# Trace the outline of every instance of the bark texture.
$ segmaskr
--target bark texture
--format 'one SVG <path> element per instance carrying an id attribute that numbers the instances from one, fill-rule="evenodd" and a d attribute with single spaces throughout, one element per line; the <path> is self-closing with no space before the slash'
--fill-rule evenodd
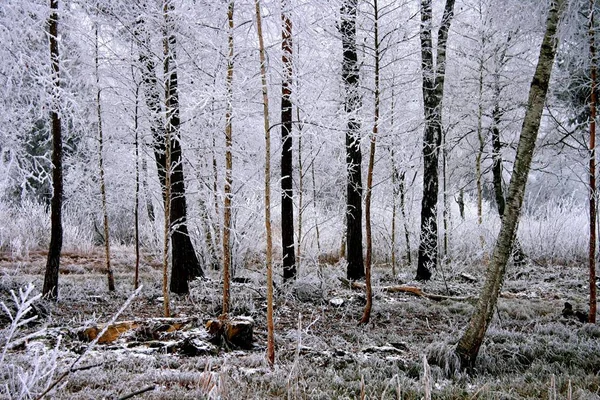
<path id="1" fill-rule="evenodd" d="M 294 224 L 292 176 L 293 171 L 292 136 L 292 126 L 293 112 L 291 99 L 293 80 L 293 69 L 292 58 L 293 52 L 292 29 L 292 23 L 289 13 L 289 5 L 287 0 L 282 0 L 282 58 L 283 72 L 281 106 L 281 135 L 282 139 L 281 168 L 281 188 L 282 192 L 281 213 L 281 224 L 283 259 L 283 281 L 289 281 L 296 278 L 296 264 L 294 242 Z"/>
<path id="2" fill-rule="evenodd" d="M 95 28 L 95 69 L 97 92 L 96 102 L 97 110 L 98 149 L 99 163 L 99 173 L 103 221 L 104 243 L 108 290 L 111 292 L 115 291 L 115 284 L 113 271 L 111 265 L 110 247 L 109 220 L 107 208 L 105 177 L 103 153 L 103 142 L 104 144 L 101 105 L 101 95 L 99 69 L 98 27 L 96 23 Z"/>
<path id="3" fill-rule="evenodd" d="M 500 106 L 500 99 L 501 93 L 500 78 L 501 70 L 505 65 L 507 61 L 506 56 L 506 52 L 511 39 L 511 35 L 509 35 L 506 44 L 500 51 L 496 64 L 496 69 L 494 75 L 494 107 L 492 111 L 492 124 L 491 128 L 492 150 L 492 179 L 496 204 L 500 218 L 503 217 L 506 205 L 503 186 L 502 172 L 503 170 L 502 145 L 499 127 L 502 121 L 503 111 Z M 515 237 L 514 247 L 512 256 L 516 266 L 524 265 L 526 257 L 517 237 Z"/>
<path id="4" fill-rule="evenodd" d="M 366 300 L 365 308 L 360 323 L 365 325 L 369 322 L 371 314 L 373 298 L 371 277 L 372 265 L 372 244 L 371 209 L 371 203 L 373 184 L 373 173 L 375 160 L 376 142 L 379 127 L 380 107 L 380 63 L 379 40 L 379 17 L 378 0 L 373 0 L 374 16 L 374 26 L 375 76 L 374 123 L 370 143 L 369 160 L 367 176 L 367 190 L 365 202 L 365 217 L 366 239 L 367 245 L 365 262 Z"/>
<path id="5" fill-rule="evenodd" d="M 176 40 L 172 18 L 170 12 L 174 5 L 170 2 L 165 2 L 166 43 L 169 50 L 165 55 L 164 63 L 165 73 L 165 104 L 167 112 L 167 120 L 166 128 L 161 116 L 162 112 L 161 99 L 158 82 L 156 76 L 156 66 L 152 56 L 149 35 L 145 29 L 143 20 L 138 20 L 136 34 L 140 43 L 140 53 L 139 57 L 142 70 L 142 78 L 146 104 L 151 113 L 151 122 L 150 127 L 153 140 L 153 149 L 160 183 L 163 190 L 163 203 L 166 199 L 165 193 L 167 134 L 166 129 L 171 129 L 169 145 L 171 152 L 171 162 L 169 168 L 171 172 L 171 208 L 170 212 L 171 228 L 171 241 L 172 273 L 170 285 L 170 290 L 179 294 L 186 294 L 189 290 L 188 281 L 204 275 L 188 233 L 187 224 L 187 207 L 185 195 L 185 185 L 179 131 L 180 124 L 176 61 Z"/>
<path id="6" fill-rule="evenodd" d="M 173 2 L 169 0 L 165 2 L 165 17 L 167 49 L 164 61 L 164 68 L 166 83 L 165 90 L 166 116 L 167 120 L 166 129 L 170 130 L 171 170 L 171 211 L 170 209 L 172 251 L 171 255 L 172 261 L 172 266 L 170 286 L 171 291 L 178 294 L 187 294 L 189 290 L 188 281 L 204 275 L 189 235 L 187 225 L 187 206 L 186 201 L 182 151 L 180 140 L 180 118 L 178 84 L 178 74 L 176 62 L 176 41 L 174 21 L 172 15 L 174 8 Z"/>
<path id="7" fill-rule="evenodd" d="M 474 312 L 464 334 L 459 341 L 456 349 L 456 353 L 460 360 L 462 368 L 470 368 L 474 367 L 477 356 L 497 303 L 498 296 L 502 285 L 507 264 L 517 229 L 529 171 L 537 137 L 555 55 L 557 42 L 555 36 L 564 0 L 552 0 L 546 24 L 546 30 L 541 47 L 539 59 L 530 89 L 526 114 L 523 123 L 512 176 L 510 183 L 505 212 L 484 285 Z"/>
<path id="8" fill-rule="evenodd" d="M 61 122 L 59 110 L 60 76 L 58 37 L 58 0 L 50 0 L 49 36 L 52 79 L 55 90 L 51 100 L 52 102 L 50 114 L 53 149 L 52 156 L 53 195 L 51 201 L 51 236 L 42 293 L 45 297 L 56 300 L 58 295 L 58 283 L 61 251 L 63 238 L 62 217 L 63 180 L 62 165 L 62 141 Z"/>
<path id="9" fill-rule="evenodd" d="M 344 108 L 348 118 L 346 134 L 347 193 L 346 228 L 347 278 L 351 280 L 362 279 L 365 275 L 363 257 L 362 228 L 362 162 L 360 130 L 361 125 L 357 114 L 361 106 L 361 101 L 359 91 L 359 70 L 356 40 L 356 17 L 358 0 L 345 0 L 341 7 L 341 20 L 340 29 L 342 37 L 343 56 L 342 69 L 342 77 L 345 88 Z"/>
<path id="10" fill-rule="evenodd" d="M 439 153 L 442 135 L 442 105 L 445 75 L 446 55 L 446 49 L 448 34 L 454 13 L 454 0 L 447 0 L 445 6 L 441 25 L 438 31 L 437 55 L 435 64 L 433 57 L 432 32 L 432 15 L 431 0 L 421 0 L 421 27 L 420 31 L 422 66 L 422 72 L 425 126 L 423 144 L 424 173 L 423 178 L 423 194 L 421 208 L 421 229 L 416 280 L 429 280 L 431 276 L 431 269 L 437 267 L 438 248 L 437 206 L 439 186 L 438 175 Z"/>
<path id="11" fill-rule="evenodd" d="M 262 30 L 262 25 L 260 7 L 260 0 L 255 0 L 255 7 L 257 31 L 259 42 L 260 68 L 263 100 L 263 116 L 265 139 L 265 186 L 264 190 L 265 212 L 265 226 L 267 243 L 266 250 L 267 282 L 267 342 L 266 357 L 271 368 L 274 364 L 275 358 L 274 324 L 273 291 L 272 264 L 272 236 L 270 206 L 270 136 L 269 107 L 267 85 L 266 62 L 265 49 Z"/>
<path id="12" fill-rule="evenodd" d="M 225 165 L 226 169 L 225 176 L 224 201 L 223 253 L 223 303 L 222 314 L 225 315 L 229 312 L 230 292 L 230 281 L 231 259 L 230 239 L 232 220 L 231 212 L 232 194 L 232 112 L 233 90 L 233 76 L 234 68 L 233 64 L 234 46 L 233 30 L 234 26 L 234 2 L 231 1 L 228 8 L 228 57 L 227 59 L 228 65 L 226 81 L 227 95 L 227 99 L 225 117 L 225 142 L 226 146 L 225 159 Z"/>
<path id="13" fill-rule="evenodd" d="M 596 105 L 597 102 L 596 95 L 597 64 L 595 42 L 594 19 L 595 0 L 590 0 L 590 9 L 589 28 L 591 68 L 590 74 L 591 78 L 590 113 L 590 142 L 589 146 L 590 152 L 589 157 L 589 210 L 590 214 L 589 229 L 590 233 L 589 242 L 589 286 L 590 290 L 589 303 L 589 315 L 588 322 L 592 323 L 596 322 L 596 239 L 596 208 L 597 201 L 596 178 Z"/>

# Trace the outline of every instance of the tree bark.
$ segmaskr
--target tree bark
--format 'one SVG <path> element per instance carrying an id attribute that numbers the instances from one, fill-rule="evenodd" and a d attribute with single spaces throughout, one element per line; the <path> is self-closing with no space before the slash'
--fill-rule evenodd
<path id="1" fill-rule="evenodd" d="M 589 175 L 589 211 L 590 215 L 589 228 L 590 233 L 589 242 L 589 286 L 590 290 L 589 305 L 589 313 L 588 322 L 595 323 L 597 310 L 596 301 L 596 229 L 595 229 L 597 202 L 596 177 L 596 114 L 597 100 L 596 96 L 597 76 L 594 17 L 595 1 L 590 0 L 589 37 L 590 56 L 591 62 L 591 75 L 590 116 Z"/>
<path id="2" fill-rule="evenodd" d="M 375 71 L 374 122 L 370 143 L 369 162 L 367 176 L 367 190 L 365 202 L 366 253 L 365 263 L 366 303 L 365 308 L 360 323 L 365 325 L 369 322 L 371 313 L 373 300 L 371 276 L 372 266 L 372 240 L 371 217 L 371 203 L 373 184 L 373 175 L 376 147 L 376 140 L 378 132 L 380 111 L 380 63 L 379 40 L 379 17 L 378 0 L 373 0 L 374 16 L 374 29 Z"/>
<path id="3" fill-rule="evenodd" d="M 187 227 L 187 209 L 180 132 L 179 98 L 178 85 L 178 74 L 176 60 L 176 41 L 174 21 L 172 15 L 174 5 L 172 0 L 165 0 L 165 40 L 167 45 L 164 62 L 166 85 L 165 101 L 166 105 L 167 130 L 171 130 L 170 134 L 171 160 L 171 212 L 172 268 L 170 287 L 171 291 L 178 294 L 187 294 L 189 290 L 188 281 L 204 276 L 203 272 L 192 244 Z"/>
<path id="4" fill-rule="evenodd" d="M 139 109 L 139 85 L 136 80 L 134 115 L 134 134 L 135 156 L 135 200 L 134 211 L 135 257 L 134 280 L 134 290 L 137 290 L 139 283 L 140 247 L 139 213 L 140 182 L 139 159 L 140 159 L 139 152 L 139 130 L 138 132 L 139 119 L 138 115 Z M 135 82 L 135 74 L 132 66 L 132 74 Z"/>
<path id="5" fill-rule="evenodd" d="M 223 245 L 223 303 L 222 314 L 225 315 L 229 312 L 231 256 L 230 240 L 232 221 L 231 211 L 232 195 L 232 110 L 233 94 L 233 77 L 234 67 L 233 63 L 234 49 L 234 39 L 233 35 L 234 25 L 234 1 L 230 1 L 228 9 L 228 44 L 227 73 L 226 82 L 227 94 L 225 118 L 226 123 L 225 130 L 225 142 L 226 146 L 225 159 L 225 165 L 224 210 Z"/>
<path id="6" fill-rule="evenodd" d="M 497 299 L 502 285 L 505 271 L 517 229 L 529 171 L 535 146 L 556 51 L 557 41 L 555 36 L 564 0 L 552 0 L 546 24 L 546 29 L 536 70 L 530 88 L 527 111 L 524 119 L 512 176 L 509 186 L 509 190 L 505 212 L 484 285 L 475 310 L 464 334 L 459 341 L 455 351 L 460 360 L 461 368 L 470 368 L 474 367 L 477 356 L 497 303 Z"/>
<path id="7" fill-rule="evenodd" d="M 501 153 L 502 147 L 499 128 L 503 113 L 500 107 L 500 99 L 501 91 L 499 79 L 501 67 L 505 65 L 506 61 L 506 52 L 511 38 L 509 34 L 506 45 L 500 53 L 496 68 L 494 79 L 494 98 L 495 104 L 492 113 L 492 125 L 491 129 L 492 149 L 492 178 L 494 189 L 495 199 L 497 206 L 499 217 L 503 217 L 506 205 L 505 200 L 502 179 L 503 162 Z M 516 266 L 522 266 L 525 262 L 526 257 L 521 245 L 517 237 L 515 237 L 512 255 L 514 262 Z"/>
<path id="8" fill-rule="evenodd" d="M 62 168 L 62 141 L 61 122 L 59 110 L 60 106 L 60 71 L 58 37 L 58 0 L 50 0 L 49 36 L 50 48 L 50 54 L 52 73 L 51 78 L 55 89 L 51 99 L 50 118 L 53 147 L 52 160 L 53 195 L 51 201 L 51 235 L 42 294 L 47 298 L 56 300 L 58 296 L 58 284 L 60 260 L 63 239 L 62 218 L 63 179 Z"/>
<path id="9" fill-rule="evenodd" d="M 356 28 L 357 0 L 345 0 L 341 7 L 341 20 L 340 29 L 342 37 L 343 56 L 342 71 L 342 77 L 345 88 L 344 108 L 348 118 L 346 133 L 347 194 L 346 228 L 347 278 L 351 280 L 362 279 L 365 275 L 363 257 L 362 228 L 362 162 L 360 130 L 361 125 L 357 114 L 361 106 L 361 101 L 359 93 L 359 69 L 356 45 Z"/>
<path id="10" fill-rule="evenodd" d="M 101 200 L 103 219 L 104 244 L 105 256 L 105 263 L 107 275 L 108 290 L 111 292 L 115 291 L 114 273 L 111 266 L 110 247 L 109 221 L 107 207 L 105 177 L 103 154 L 104 146 L 101 105 L 101 95 L 99 69 L 98 27 L 97 22 L 95 25 L 95 68 L 97 96 L 96 95 L 97 118 L 98 142 L 99 171 Z"/>
<path id="11" fill-rule="evenodd" d="M 439 150 L 441 142 L 442 130 L 442 105 L 445 75 L 447 38 L 454 12 L 454 0 L 447 0 L 438 34 L 437 55 L 435 65 L 433 58 L 432 31 L 431 27 L 432 17 L 431 0 L 421 0 L 421 27 L 420 31 L 421 45 L 423 91 L 425 126 L 423 144 L 424 173 L 423 178 L 423 194 L 421 208 L 421 230 L 416 280 L 429 280 L 431 276 L 431 269 L 437 267 L 438 247 L 437 207 L 439 186 L 438 175 Z"/>
<path id="12" fill-rule="evenodd" d="M 260 0 L 255 0 L 255 5 L 257 32 L 259 43 L 260 69 L 262 87 L 263 103 L 263 116 L 265 140 L 265 185 L 264 190 L 265 212 L 266 248 L 267 284 L 267 342 L 266 357 L 271 368 L 274 364 L 275 358 L 274 326 L 273 291 L 272 264 L 272 231 L 271 227 L 270 202 L 270 133 L 269 110 L 267 83 L 265 49 L 263 37 L 260 7 Z"/>
<path id="13" fill-rule="evenodd" d="M 282 192 L 281 213 L 281 222 L 283 261 L 283 276 L 284 282 L 296 279 L 296 265 L 294 241 L 294 224 L 292 176 L 293 171 L 292 138 L 292 127 L 293 111 L 291 99 L 293 79 L 293 71 L 292 58 L 293 52 L 292 29 L 292 23 L 289 13 L 289 4 L 287 0 L 282 0 L 281 4 L 282 10 L 281 16 L 282 24 L 282 58 L 283 72 L 281 106 L 281 135 L 282 139 L 281 168 L 281 188 Z"/>
<path id="14" fill-rule="evenodd" d="M 169 11 L 173 9 L 173 4 L 168 1 L 163 5 L 168 8 L 164 14 L 166 26 L 165 39 L 168 49 L 164 61 L 166 85 L 167 91 L 165 101 L 168 120 L 166 126 L 171 130 L 170 141 L 168 145 L 171 149 L 171 203 L 170 217 L 172 226 L 171 241 L 172 274 L 170 288 L 174 293 L 185 294 L 189 292 L 188 281 L 204 275 L 191 241 L 186 224 L 187 216 L 187 207 L 185 195 L 185 187 L 179 131 L 180 121 L 175 48 L 176 44 L 173 21 Z M 144 29 L 144 20 L 138 20 L 136 34 L 140 42 L 140 53 L 139 58 L 142 69 L 142 78 L 146 104 L 150 111 L 152 120 L 150 126 L 153 139 L 153 148 L 159 179 L 163 192 L 163 202 L 165 202 L 166 157 L 165 152 L 167 147 L 165 126 L 161 117 L 162 111 L 161 102 L 156 75 L 156 67 L 150 52 L 149 34 Z"/>

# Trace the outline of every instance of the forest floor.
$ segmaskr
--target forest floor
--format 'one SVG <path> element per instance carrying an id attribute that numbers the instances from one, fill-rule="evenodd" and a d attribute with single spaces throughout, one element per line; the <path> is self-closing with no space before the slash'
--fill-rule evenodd
<path id="1" fill-rule="evenodd" d="M 374 307 L 370 324 L 358 326 L 364 305 L 363 291 L 344 286 L 340 279 L 345 276 L 344 264 L 302 266 L 298 282 L 285 288 L 277 276 L 275 306 L 276 366 L 271 370 L 265 360 L 266 326 L 265 278 L 259 265 L 237 270 L 237 276 L 248 278 L 246 283 L 232 283 L 232 316 L 251 316 L 255 322 L 253 348 L 249 350 L 218 348 L 206 342 L 205 322 L 221 313 L 221 285 L 218 271 L 206 271 L 208 279 L 192 282 L 190 296 L 171 298 L 172 315 L 188 321 L 182 331 L 143 335 L 140 326 L 109 344 L 97 344 L 87 352 L 88 343 L 80 334 L 84 328 L 109 321 L 133 293 L 133 257 L 129 248 L 116 248 L 113 264 L 117 286 L 116 294 L 108 294 L 101 250 L 87 254 L 63 254 L 58 302 L 37 301 L 33 307 L 39 318 L 18 330 L 12 343 L 29 334 L 33 336 L 8 350 L 0 377 L 1 395 L 20 386 L 17 380 L 49 372 L 39 383 L 30 385 L 37 391 L 63 374 L 82 353 L 77 365 L 47 397 L 55 399 L 118 399 L 145 388 L 154 388 L 134 398 L 159 399 L 260 399 L 277 398 L 300 399 L 425 399 L 430 386 L 433 399 L 477 399 L 554 398 L 600 399 L 600 327 L 561 315 L 565 301 L 572 303 L 575 310 L 586 311 L 587 281 L 584 265 L 509 267 L 497 311 L 482 347 L 476 370 L 469 374 L 458 371 L 452 349 L 468 321 L 484 279 L 484 266 L 449 265 L 434 274 L 432 281 L 426 284 L 413 283 L 414 269 L 401 269 L 394 280 L 389 265 L 376 266 L 374 273 Z M 159 263 L 147 257 L 141 265 L 142 290 L 116 320 L 146 322 L 162 316 L 161 269 Z M 33 253 L 25 258 L 0 257 L 0 297 L 5 304 L 11 304 L 10 293 L 33 282 L 37 292 L 42 287 L 45 253 Z M 419 287 L 426 293 L 448 295 L 455 298 L 437 301 L 407 293 L 390 293 L 382 288 L 402 284 Z M 0 317 L 0 333 L 6 334 L 10 321 L 4 316 Z M 175 344 L 183 341 L 193 344 L 191 352 Z M 2 348 L 7 339 L 0 337 Z"/>

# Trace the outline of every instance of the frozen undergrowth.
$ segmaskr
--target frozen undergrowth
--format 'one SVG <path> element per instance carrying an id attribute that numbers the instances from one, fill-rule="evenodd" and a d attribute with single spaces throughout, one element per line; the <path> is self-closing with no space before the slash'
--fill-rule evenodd
<path id="1" fill-rule="evenodd" d="M 356 326 L 365 301 L 362 293 L 342 287 L 338 278 L 344 275 L 344 264 L 319 267 L 303 264 L 299 281 L 290 287 L 283 286 L 277 276 L 276 305 L 277 367 L 271 371 L 264 361 L 265 323 L 264 278 L 259 268 L 238 271 L 238 275 L 250 278 L 251 283 L 232 285 L 233 314 L 251 315 L 256 322 L 256 350 L 220 354 L 216 356 L 188 357 L 155 353 L 141 354 L 120 346 L 100 346 L 88 356 L 86 365 L 101 364 L 89 370 L 79 371 L 69 376 L 67 384 L 52 396 L 58 399 L 115 398 L 149 385 L 156 388 L 142 396 L 149 399 L 244 398 L 280 398 L 303 399 L 358 398 L 362 389 L 368 398 L 423 398 L 423 358 L 426 354 L 431 370 L 431 384 L 434 398 L 546 398 L 552 381 L 559 396 L 565 397 L 570 383 L 574 398 L 596 398 L 600 385 L 600 328 L 563 318 L 561 312 L 565 300 L 583 310 L 586 295 L 585 272 L 573 267 L 546 268 L 539 266 L 510 267 L 500 303 L 473 376 L 458 372 L 452 350 L 473 308 L 471 301 L 435 302 L 402 294 L 388 294 L 379 288 L 400 281 L 411 284 L 414 271 L 403 269 L 395 281 L 387 268 L 377 268 L 374 275 L 375 297 L 372 323 L 365 327 Z M 47 310 L 40 323 L 65 334 L 59 348 L 47 338 L 33 339 L 23 347 L 11 349 L 9 359 L 25 373 L 32 368 L 32 360 L 53 360 L 49 355 L 56 354 L 55 367 L 63 371 L 85 346 L 68 332 L 93 322 L 106 322 L 131 293 L 131 272 L 126 269 L 128 257 L 123 256 L 117 281 L 118 293 L 110 296 L 105 290 L 105 278 L 87 258 L 83 258 L 82 273 L 61 275 L 61 300 L 56 304 L 44 304 Z M 190 298 L 174 298 L 173 309 L 177 315 L 194 315 L 202 321 L 220 314 L 221 298 L 218 272 L 208 271 L 210 280 L 193 282 Z M 484 271 L 482 267 L 451 264 L 445 267 L 445 282 L 439 272 L 423 289 L 429 292 L 460 296 L 476 296 L 481 285 Z M 120 319 L 149 318 L 161 314 L 160 271 L 143 264 L 145 290 Z M 8 274 L 9 264 L 1 264 L 4 288 L 13 288 L 27 281 L 41 282 L 41 277 L 32 266 L 26 274 Z M 39 331 L 40 325 L 20 327 L 19 336 Z M 461 277 L 460 273 L 468 273 L 478 280 L 473 284 Z M 3 374 L 3 386 L 17 375 Z M 341 299 L 342 305 L 331 305 L 330 299 Z"/>

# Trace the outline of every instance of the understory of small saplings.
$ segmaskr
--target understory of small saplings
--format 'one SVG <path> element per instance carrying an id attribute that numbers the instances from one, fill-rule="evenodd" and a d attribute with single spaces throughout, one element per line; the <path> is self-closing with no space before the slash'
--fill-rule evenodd
<path id="1" fill-rule="evenodd" d="M 249 316 L 255 321 L 253 348 L 245 350 L 208 343 L 204 328 L 206 321 L 221 314 L 221 285 L 219 271 L 207 271 L 208 278 L 192 282 L 190 296 L 171 298 L 172 315 L 192 321 L 181 333 L 166 333 L 150 340 L 141 338 L 139 331 L 124 335 L 112 343 L 91 345 L 78 334 L 86 327 L 109 322 L 133 293 L 132 257 L 128 248 L 117 249 L 114 264 L 117 292 L 108 294 L 100 251 L 63 255 L 59 299 L 56 303 L 35 299 L 28 315 L 37 318 L 21 326 L 9 337 L 11 322 L 7 312 L 14 316 L 17 308 L 11 295 L 33 283 L 32 297 L 40 292 L 46 255 L 37 252 L 20 259 L 5 257 L 0 263 L 0 294 L 6 307 L 0 320 L 0 344 L 5 354 L 0 362 L 0 398 L 35 398 L 66 372 L 72 369 L 47 396 L 54 399 L 119 399 L 143 390 L 134 397 L 149 399 L 258 399 L 277 398 L 300 399 L 417 399 L 430 397 L 444 399 L 471 399 L 558 398 L 591 399 L 600 397 L 600 326 L 582 323 L 574 316 L 563 316 L 564 302 L 570 302 L 575 310 L 587 312 L 587 284 L 585 265 L 539 265 L 509 266 L 496 313 L 474 371 L 460 372 L 453 349 L 471 314 L 484 278 L 486 266 L 449 263 L 436 271 L 431 282 L 424 284 L 413 281 L 414 267 L 400 265 L 394 278 L 388 264 L 374 266 L 374 310 L 369 325 L 358 325 L 366 297 L 360 289 L 353 289 L 341 282 L 346 273 L 343 261 L 333 265 L 301 264 L 298 281 L 285 287 L 277 273 L 275 300 L 276 365 L 271 370 L 265 360 L 266 328 L 266 293 L 263 266 L 256 264 L 237 268 L 236 277 L 248 278 L 232 285 L 231 316 Z M 147 256 L 141 266 L 142 289 L 118 317 L 117 321 L 151 321 L 162 314 L 161 274 L 159 263 Z M 191 354 L 168 347 L 174 340 L 193 336 L 196 344 L 206 342 L 205 350 Z M 440 294 L 450 298 L 440 301 L 388 289 L 400 285 L 416 286 L 428 294 Z"/>

